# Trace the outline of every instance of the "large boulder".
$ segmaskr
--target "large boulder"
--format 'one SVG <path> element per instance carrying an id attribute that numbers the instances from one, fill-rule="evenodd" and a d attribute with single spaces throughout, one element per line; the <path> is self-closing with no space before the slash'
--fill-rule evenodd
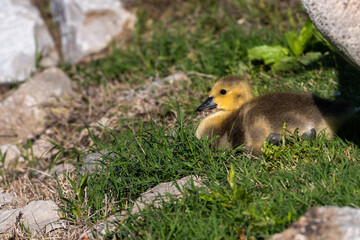
<path id="1" fill-rule="evenodd" d="M 312 21 L 321 33 L 338 52 L 353 65 L 359 69 L 360 69 L 360 23 L 360 1 L 356 0 L 301 0 Z"/>
<path id="2" fill-rule="evenodd" d="M 27 0 L 2 0 L 0 10 L 0 83 L 4 83 L 17 82 L 25 80 L 35 68 L 36 59 L 40 53 L 51 58 L 55 61 L 57 60 L 58 56 L 56 52 L 54 43 L 48 31 L 44 22 L 40 16 L 39 11 Z"/>
<path id="3" fill-rule="evenodd" d="M 65 62 L 73 63 L 81 61 L 84 57 L 98 52 L 106 48 L 113 39 L 128 30 L 133 28 L 136 19 L 135 14 L 125 9 L 120 0 L 51 0 L 51 8 L 54 20 L 59 26 L 61 37 L 62 55 Z"/>

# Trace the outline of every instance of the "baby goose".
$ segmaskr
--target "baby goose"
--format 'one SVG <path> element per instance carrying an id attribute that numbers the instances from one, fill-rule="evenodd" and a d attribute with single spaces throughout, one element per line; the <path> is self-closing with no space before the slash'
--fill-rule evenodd
<path id="1" fill-rule="evenodd" d="M 315 95 L 299 93 L 283 92 L 268 93 L 255 99 L 250 87 L 246 79 L 236 76 L 228 76 L 219 80 L 214 86 L 208 99 L 197 108 L 198 112 L 206 109 L 217 108 L 218 111 L 210 115 L 201 121 L 196 131 L 196 136 L 200 138 L 205 135 L 209 137 L 220 136 L 216 139 L 215 146 L 229 148 L 245 144 L 245 148 L 255 154 L 260 154 L 265 141 L 270 138 L 270 142 L 275 143 L 280 140 L 283 128 L 283 124 L 286 123 L 286 130 L 293 132 L 298 128 L 298 133 L 310 138 L 323 130 L 328 138 L 332 138 L 339 126 L 355 112 L 353 107 L 348 103 L 341 101 L 334 101 L 321 98 Z"/>

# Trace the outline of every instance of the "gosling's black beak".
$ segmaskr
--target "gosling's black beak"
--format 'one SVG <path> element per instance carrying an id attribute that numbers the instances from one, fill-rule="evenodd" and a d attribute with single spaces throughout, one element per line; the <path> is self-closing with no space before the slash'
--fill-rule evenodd
<path id="1" fill-rule="evenodd" d="M 197 109 L 197 111 L 201 111 L 205 109 L 212 109 L 217 107 L 217 104 L 213 102 L 214 97 L 210 97 L 200 105 Z"/>

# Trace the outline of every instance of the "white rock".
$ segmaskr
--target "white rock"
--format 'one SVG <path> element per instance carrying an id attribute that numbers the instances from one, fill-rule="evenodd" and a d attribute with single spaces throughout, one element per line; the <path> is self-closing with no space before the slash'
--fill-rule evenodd
<path id="1" fill-rule="evenodd" d="M 16 82 L 25 80 L 34 69 L 35 65 L 36 55 L 41 52 L 44 56 L 50 54 L 56 58 L 57 56 L 54 43 L 48 31 L 44 22 L 41 18 L 38 10 L 27 0 L 2 0 L 0 10 L 0 83 Z"/>
<path id="2" fill-rule="evenodd" d="M 183 192 L 186 188 L 191 186 L 191 180 L 196 188 L 200 188 L 205 186 L 201 181 L 201 177 L 189 175 L 191 176 L 184 177 L 174 182 L 168 182 L 162 183 L 148 190 L 139 197 L 134 204 L 132 211 L 132 214 L 137 214 L 148 205 L 153 204 L 158 208 L 163 201 L 169 201 L 169 196 L 176 197 L 181 197 Z"/>
<path id="3" fill-rule="evenodd" d="M 170 201 L 169 196 L 180 198 L 182 197 L 182 191 L 184 191 L 191 186 L 191 180 L 195 188 L 201 188 L 206 186 L 201 182 L 201 178 L 198 176 L 191 176 L 184 177 L 176 181 L 162 183 L 148 190 L 142 194 L 136 201 L 132 209 L 131 210 L 131 214 L 137 214 L 143 209 L 147 206 L 153 204 L 157 207 L 161 207 L 161 203 L 164 201 Z M 92 229 L 85 232 L 80 236 L 80 239 L 104 239 L 104 235 L 108 232 L 112 232 L 116 230 L 123 221 L 128 217 L 127 210 L 124 210 L 119 213 L 121 214 L 114 215 L 110 217 L 103 222 L 101 222 L 94 226 Z"/>
<path id="4" fill-rule="evenodd" d="M 345 207 L 342 208 L 330 206 L 328 207 L 315 207 L 306 212 L 300 219 L 292 224 L 288 229 L 281 233 L 273 235 L 269 240 L 292 240 L 297 239 L 306 240 L 310 240 L 314 239 L 319 240 L 360 240 L 360 210 L 355 208 Z"/>
<path id="5" fill-rule="evenodd" d="M 0 211 L 0 233 L 5 233 L 13 230 L 18 218 L 31 233 L 34 234 L 39 233 L 46 227 L 47 231 L 52 231 L 52 224 L 58 224 L 59 217 L 58 212 L 58 207 L 55 202 L 51 201 L 40 201 L 35 201 L 31 202 L 26 206 L 22 208 L 13 209 L 13 210 Z"/>
<path id="6" fill-rule="evenodd" d="M 51 0 L 51 7 L 54 20 L 60 27 L 61 36 L 62 54 L 65 62 L 69 62 L 72 63 L 80 61 L 86 56 L 96 53 L 105 48 L 113 38 L 119 35 L 128 29 L 132 29 L 136 19 L 135 14 L 125 9 L 121 1 L 119 0 Z"/>
<path id="7" fill-rule="evenodd" d="M 356 0 L 301 0 L 313 23 L 334 48 L 338 50 L 350 63 L 360 69 L 360 16 L 360 1 Z"/>
<path id="8" fill-rule="evenodd" d="M 33 137 L 45 131 L 48 120 L 47 115 L 50 110 L 55 109 L 61 105 L 60 101 L 71 94 L 71 81 L 61 70 L 54 68 L 50 68 L 32 78 L 22 85 L 2 102 L 0 102 L 0 136 L 1 134 L 0 143 L 1 145 L 11 143 L 19 140 L 20 142 Z"/>

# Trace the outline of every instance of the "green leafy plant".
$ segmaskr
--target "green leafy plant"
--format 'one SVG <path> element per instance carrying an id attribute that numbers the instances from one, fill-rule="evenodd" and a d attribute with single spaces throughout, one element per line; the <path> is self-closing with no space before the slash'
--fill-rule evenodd
<path id="1" fill-rule="evenodd" d="M 223 193 L 219 191 L 213 191 L 209 194 L 202 194 L 201 193 L 200 198 L 208 202 L 220 202 L 222 206 L 229 207 L 227 208 L 232 208 L 238 200 L 239 201 L 243 201 L 247 202 L 250 200 L 250 196 L 246 191 L 244 188 L 240 188 L 236 185 L 235 180 L 235 171 L 234 166 L 235 165 L 231 164 L 228 176 L 228 182 L 230 186 L 231 190 L 230 193 Z"/>
<path id="2" fill-rule="evenodd" d="M 322 52 L 314 52 L 312 51 L 305 53 L 306 48 L 311 42 L 315 38 L 319 42 L 325 43 L 326 41 L 316 29 L 313 25 L 309 19 L 307 19 L 305 25 L 301 30 L 300 34 L 290 31 L 285 34 L 285 38 L 288 48 L 277 45 L 273 46 L 265 45 L 254 47 L 248 50 L 248 57 L 250 61 L 259 60 L 264 61 L 265 65 L 270 65 L 273 71 L 282 71 L 291 69 L 295 69 L 299 67 L 299 65 L 308 65 L 315 61 L 319 60 L 322 56 Z M 330 44 L 325 44 L 328 46 Z"/>
<path id="3" fill-rule="evenodd" d="M 19 147 L 21 150 L 22 154 L 27 162 L 29 167 L 34 168 L 35 168 L 39 160 L 34 155 L 32 141 L 30 140 L 29 139 L 26 143 L 25 147 L 22 147 L 20 144 Z"/>
<path id="4" fill-rule="evenodd" d="M 81 177 L 78 186 L 75 181 L 68 176 L 67 175 L 67 179 L 70 183 L 74 192 L 75 192 L 76 196 L 72 199 L 64 197 L 64 195 L 60 187 L 59 191 L 61 199 L 66 203 L 67 203 L 67 208 L 62 210 L 63 211 L 67 213 L 72 214 L 74 215 L 77 222 L 81 219 L 85 218 L 84 217 L 84 207 L 85 203 L 84 202 L 85 198 L 84 193 L 85 195 L 85 190 L 88 185 L 88 178 L 89 174 L 88 172 L 83 176 Z M 66 218 L 70 221 L 72 219 Z"/>

